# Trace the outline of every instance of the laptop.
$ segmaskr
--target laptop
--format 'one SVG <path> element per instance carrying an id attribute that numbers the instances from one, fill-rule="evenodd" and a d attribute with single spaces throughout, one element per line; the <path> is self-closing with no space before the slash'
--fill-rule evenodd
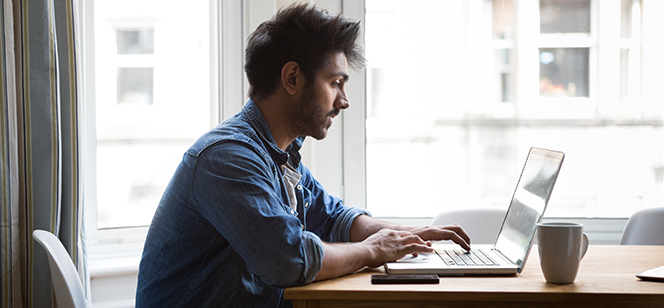
<path id="1" fill-rule="evenodd" d="M 550 150 L 532 147 L 529 152 L 501 228 L 494 245 L 474 245 L 470 251 L 466 251 L 456 245 L 449 249 L 444 249 L 445 246 L 434 244 L 434 252 L 423 254 L 414 257 L 410 255 L 394 262 L 389 262 L 384 265 L 387 274 L 437 274 L 441 276 L 484 275 L 514 275 L 521 272 L 525 264 L 534 240 L 537 227 L 542 218 L 564 159 L 564 153 Z"/>

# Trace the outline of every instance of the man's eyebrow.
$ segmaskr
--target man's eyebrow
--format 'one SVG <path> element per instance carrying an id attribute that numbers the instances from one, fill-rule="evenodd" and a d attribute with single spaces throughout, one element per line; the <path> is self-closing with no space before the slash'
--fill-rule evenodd
<path id="1" fill-rule="evenodd" d="M 348 81 L 349 77 L 349 75 L 347 73 L 343 72 L 337 72 L 339 73 L 335 73 L 334 76 L 339 76 L 343 77 L 343 78 L 345 82 Z"/>

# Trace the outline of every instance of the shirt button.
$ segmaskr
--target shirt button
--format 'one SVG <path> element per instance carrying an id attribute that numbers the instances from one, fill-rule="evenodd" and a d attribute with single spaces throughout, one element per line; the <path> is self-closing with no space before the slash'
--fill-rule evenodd
<path id="1" fill-rule="evenodd" d="M 305 202 L 304 207 L 307 208 L 309 207 L 309 203 L 307 202 Z"/>
<path id="2" fill-rule="evenodd" d="M 280 167 L 283 172 L 286 168 L 286 166 L 285 165 L 281 165 Z"/>
<path id="3" fill-rule="evenodd" d="M 290 211 L 291 214 L 295 215 L 295 212 L 292 208 Z"/>
<path id="4" fill-rule="evenodd" d="M 302 186 L 298 184 L 296 188 L 298 189 L 296 190 L 302 190 Z"/>

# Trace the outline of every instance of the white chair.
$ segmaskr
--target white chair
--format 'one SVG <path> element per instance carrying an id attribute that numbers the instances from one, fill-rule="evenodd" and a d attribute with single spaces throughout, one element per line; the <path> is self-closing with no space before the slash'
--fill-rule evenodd
<path id="1" fill-rule="evenodd" d="M 492 208 L 477 208 L 471 209 L 454 210 L 441 213 L 436 216 L 431 223 L 432 226 L 444 226 L 456 223 L 462 226 L 471 239 L 471 244 L 494 244 L 496 240 L 506 214 L 506 209 Z"/>
<path id="2" fill-rule="evenodd" d="M 628 220 L 620 240 L 620 245 L 664 245 L 664 207 L 657 207 L 638 211 L 631 216 Z"/>
<path id="3" fill-rule="evenodd" d="M 83 287 L 77 271 L 70 257 L 65 248 L 57 237 L 51 233 L 43 230 L 35 230 L 32 235 L 35 240 L 46 250 L 48 258 L 52 284 L 55 292 L 57 307 L 62 308 L 79 308 L 88 307 L 88 303 L 86 299 Z"/>

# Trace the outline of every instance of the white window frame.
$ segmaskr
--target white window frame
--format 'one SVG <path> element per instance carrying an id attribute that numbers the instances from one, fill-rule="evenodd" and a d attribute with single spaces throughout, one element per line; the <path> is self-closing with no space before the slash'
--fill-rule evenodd
<path id="1" fill-rule="evenodd" d="M 247 100 L 248 83 L 244 70 L 244 53 L 246 45 L 246 38 L 260 22 L 270 18 L 279 7 L 290 4 L 294 0 L 273 0 L 269 2 L 262 0 L 244 0 L 240 1 L 228 0 L 210 0 L 210 47 L 211 116 L 210 127 L 240 111 Z M 86 189 L 84 198 L 85 212 L 86 245 L 91 259 L 123 258 L 136 267 L 149 226 L 108 229 L 99 230 L 97 226 L 96 189 Z M 95 100 L 95 88 L 92 79 L 95 75 L 94 30 L 94 0 L 78 0 L 81 8 L 82 21 L 84 25 L 81 35 L 84 53 L 85 123 L 85 154 L 86 168 L 85 187 L 95 187 L 95 175 L 96 153 L 95 104 L 90 102 Z M 343 196 L 342 185 L 338 185 L 342 172 L 325 172 L 331 170 L 341 170 L 341 134 L 320 142 L 315 141 L 307 142 L 302 150 L 304 164 L 317 166 L 321 174 L 330 175 L 322 177 L 335 195 Z M 336 13 L 341 12 L 344 5 L 354 8 L 363 14 L 364 1 L 318 0 L 315 4 Z M 352 79 L 363 80 L 363 72 L 351 72 Z M 359 121 L 354 126 L 363 126 L 363 114 L 352 121 Z M 327 153 L 318 161 L 313 153 Z M 97 269 L 97 273 L 104 274 L 107 269 Z M 359 96 L 355 94 L 350 98 L 359 100 Z M 360 90 L 351 90 L 355 93 L 361 93 Z M 330 159 L 335 160 L 335 164 L 330 164 Z M 94 266 L 90 274 L 95 275 Z M 363 87 L 363 83 L 356 85 Z"/>
<path id="2" fill-rule="evenodd" d="M 96 268 L 94 260 L 109 259 L 125 259 L 130 265 L 130 271 L 136 271 L 149 226 L 105 229 L 99 229 L 97 223 L 96 189 L 87 189 L 96 186 L 96 149 L 97 145 L 95 120 L 96 116 L 95 98 L 96 92 L 94 83 L 95 69 L 94 28 L 94 0 L 78 0 L 83 24 L 81 38 L 84 50 L 83 57 L 83 79 L 85 108 L 84 131 L 84 159 L 86 167 L 86 175 L 84 181 L 84 212 L 86 244 L 91 262 L 91 275 L 104 275 L 108 269 L 104 266 Z M 245 20 L 242 16 L 243 9 L 242 4 L 236 1 L 222 1 L 210 0 L 210 61 L 211 65 L 210 76 L 211 87 L 210 104 L 211 111 L 210 126 L 216 125 L 220 120 L 231 116 L 242 108 L 242 103 L 229 103 L 231 102 L 243 102 L 246 91 L 243 69 L 244 34 L 234 30 L 242 27 Z M 127 267 L 120 264 L 120 268 Z"/>

